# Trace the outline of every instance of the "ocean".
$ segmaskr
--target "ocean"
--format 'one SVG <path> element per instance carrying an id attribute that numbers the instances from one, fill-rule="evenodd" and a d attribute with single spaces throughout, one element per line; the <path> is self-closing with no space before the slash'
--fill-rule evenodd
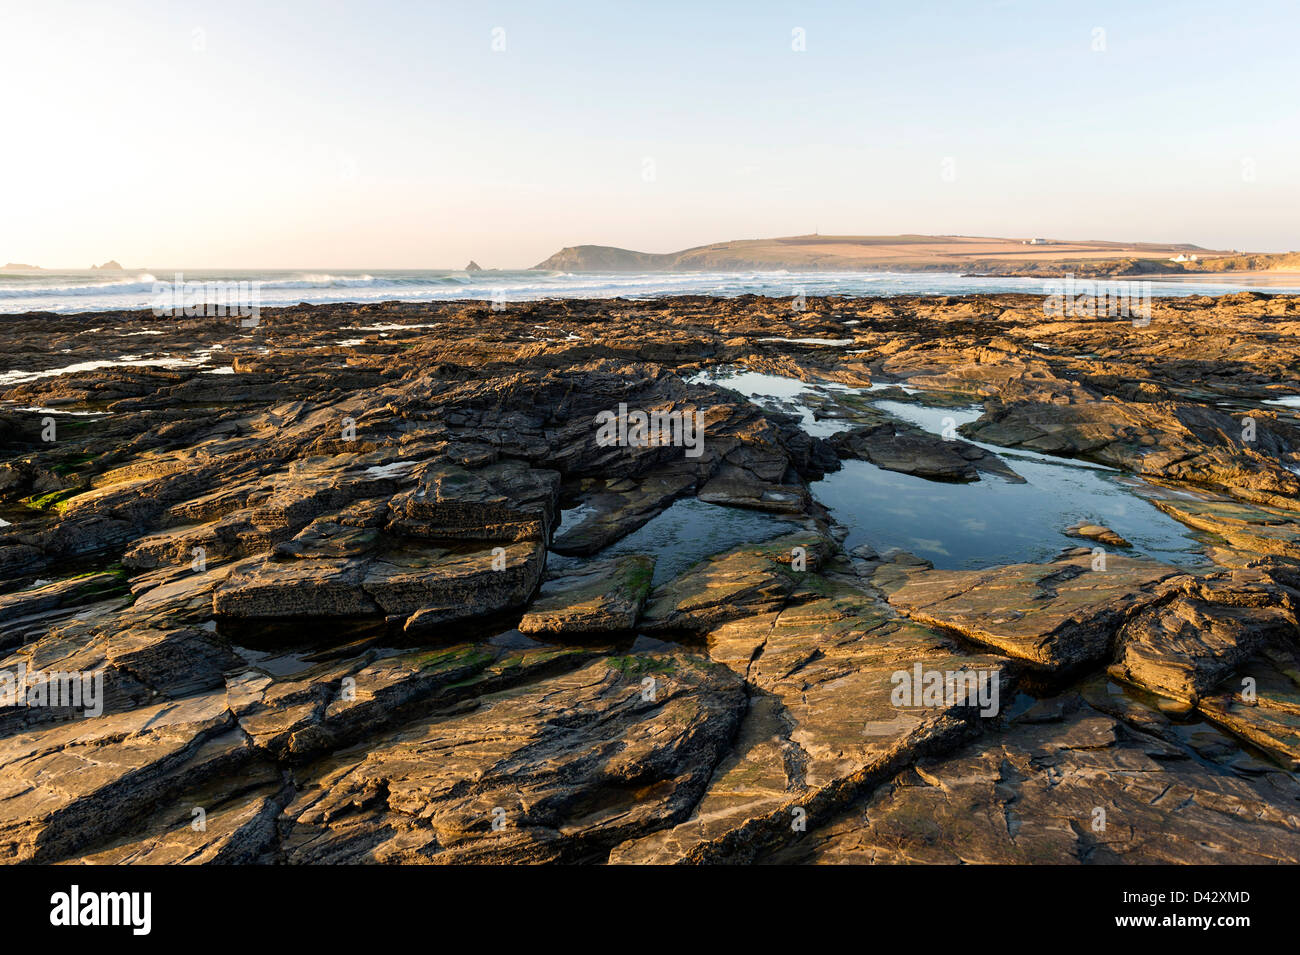
<path id="1" fill-rule="evenodd" d="M 649 298 L 670 295 L 736 296 L 750 293 L 775 296 L 808 295 L 887 296 L 913 294 L 1027 293 L 1044 294 L 1058 279 L 971 277 L 955 273 L 907 272 L 572 272 L 521 270 L 487 270 L 473 273 L 455 270 L 156 270 L 0 272 L 0 315 L 36 311 L 67 313 L 149 308 L 172 283 L 255 283 L 260 306 L 348 302 L 413 301 L 468 299 L 518 302 L 550 298 L 597 297 Z M 1152 296 L 1211 295 L 1253 288 L 1246 284 L 1162 281 L 1151 282 Z M 1256 291 L 1300 293 L 1300 277 L 1294 287 L 1269 287 Z"/>

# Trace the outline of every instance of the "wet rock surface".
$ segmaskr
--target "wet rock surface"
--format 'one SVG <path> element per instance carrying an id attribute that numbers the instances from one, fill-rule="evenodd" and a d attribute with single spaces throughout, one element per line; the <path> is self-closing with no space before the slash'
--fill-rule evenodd
<path id="1" fill-rule="evenodd" d="M 744 862 L 1300 862 L 1300 418 L 1288 399 L 1300 393 L 1300 299 L 1260 295 L 1155 299 L 1151 320 L 1045 318 L 1041 298 L 809 299 L 804 310 L 766 298 L 475 303 L 331 305 L 265 310 L 258 323 L 138 314 L 0 316 L 8 366 L 0 388 L 0 861 L 105 863 Z M 1086 507 L 1041 533 L 1077 537 L 1053 559 L 942 566 L 908 553 L 903 539 L 855 543 L 818 491 L 846 459 L 960 494 L 981 486 L 1032 484 L 1038 461 L 1085 464 L 1123 481 L 1133 507 L 1158 507 L 1205 557 L 1180 563 Z M 954 526 L 991 519 L 949 496 Z M 133 363 L 80 367 L 121 354 Z"/>
<path id="2" fill-rule="evenodd" d="M 654 559 L 645 556 L 633 555 L 605 561 L 593 561 L 577 572 L 553 577 L 542 586 L 537 597 L 519 623 L 519 629 L 526 633 L 557 633 L 614 632 L 633 629 L 649 592 L 654 568 Z"/>
<path id="3" fill-rule="evenodd" d="M 978 480 L 981 472 L 996 474 L 1015 480 L 1021 480 L 1009 466 L 995 455 L 964 441 L 931 435 L 920 430 L 891 423 L 873 428 L 861 428 L 835 435 L 832 441 L 841 457 L 862 459 L 884 469 L 937 480 L 966 482 Z"/>
<path id="4" fill-rule="evenodd" d="M 967 745 L 949 757 L 919 761 L 805 840 L 764 858 L 766 862 L 984 864 L 1216 864 L 1227 858 L 1239 863 L 1273 864 L 1293 861 L 1300 852 L 1300 820 L 1294 809 L 1300 794 L 1294 776 L 1259 765 L 1252 774 L 1200 759 L 1193 747 L 1160 739 L 1092 708 L 1079 698 L 1053 702 L 1050 712 L 1031 711 L 1013 720 L 1003 733 Z"/>
<path id="5" fill-rule="evenodd" d="M 889 592 L 889 602 L 912 619 L 950 631 L 1046 669 L 1067 670 L 1108 658 L 1120 625 L 1133 610 L 1151 601 L 1150 588 L 1173 573 L 1172 569 L 1153 562 L 1114 557 L 1103 564 L 1089 551 L 1067 553 L 1052 563 L 1000 566 L 981 571 L 944 571 L 904 568 L 901 575 L 891 567 L 880 573 L 880 585 Z"/>

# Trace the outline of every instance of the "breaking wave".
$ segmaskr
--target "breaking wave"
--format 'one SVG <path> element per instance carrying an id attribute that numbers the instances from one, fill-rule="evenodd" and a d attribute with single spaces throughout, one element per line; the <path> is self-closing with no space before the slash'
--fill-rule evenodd
<path id="1" fill-rule="evenodd" d="M 586 272 L 515 270 L 466 271 L 458 270 L 313 271 L 309 270 L 199 270 L 171 274 L 156 269 L 101 279 L 96 273 L 0 274 L 0 314 L 39 311 L 69 313 L 150 308 L 156 296 L 155 283 L 255 283 L 259 304 L 267 308 L 285 305 L 391 301 L 504 300 L 508 303 L 540 299 L 588 297 L 641 299 L 675 295 L 730 297 L 750 294 L 787 297 L 795 294 L 865 296 L 1026 292 L 1044 295 L 1047 280 L 1029 278 L 969 277 L 954 273 L 827 272 Z M 1221 294 L 1241 287 L 1163 282 L 1153 284 L 1153 295 Z"/>

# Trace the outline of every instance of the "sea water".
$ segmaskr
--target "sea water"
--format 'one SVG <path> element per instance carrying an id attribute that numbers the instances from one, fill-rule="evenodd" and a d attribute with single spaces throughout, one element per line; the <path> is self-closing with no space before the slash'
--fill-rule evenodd
<path id="1" fill-rule="evenodd" d="M 260 307 L 348 302 L 478 300 L 521 302 L 553 298 L 618 297 L 641 299 L 672 295 L 731 297 L 747 294 L 775 296 L 809 295 L 882 296 L 1016 293 L 1043 294 L 1060 280 L 1016 277 L 973 277 L 950 273 L 744 271 L 740 272 L 568 272 L 548 270 L 485 270 L 473 272 L 454 270 L 204 270 L 151 268 L 116 271 L 0 271 L 0 314 L 39 311 L 66 313 L 150 308 L 158 298 L 158 285 L 178 282 L 254 283 Z M 1153 296 L 1211 295 L 1243 290 L 1246 285 L 1166 282 L 1152 282 Z M 1268 288 L 1269 292 L 1300 292 L 1300 278 L 1295 288 Z"/>

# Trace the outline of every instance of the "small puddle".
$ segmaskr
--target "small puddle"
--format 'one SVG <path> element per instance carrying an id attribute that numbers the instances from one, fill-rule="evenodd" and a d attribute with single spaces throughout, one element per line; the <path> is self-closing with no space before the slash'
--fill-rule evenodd
<path id="1" fill-rule="evenodd" d="M 796 414 L 801 417 L 801 427 L 811 436 L 825 438 L 855 426 L 850 420 L 828 418 L 819 421 L 815 416 L 813 408 L 800 398 L 809 395 L 834 391 L 848 392 L 852 390 L 847 386 L 831 382 L 814 384 L 787 377 L 750 371 L 738 366 L 723 366 L 704 370 L 686 380 L 693 384 L 715 384 L 736 391 L 764 410 Z"/>
<path id="2" fill-rule="evenodd" d="M 983 413 L 983 408 L 979 406 L 955 407 L 936 407 L 884 399 L 874 401 L 874 406 L 895 417 L 913 424 L 932 433 L 941 434 L 950 429 L 955 429 L 978 419 Z"/>
<path id="3" fill-rule="evenodd" d="M 1110 699 L 1121 703 L 1121 709 L 1136 706 L 1149 711 L 1168 721 L 1166 731 L 1190 748 L 1205 763 L 1229 769 L 1240 774 L 1252 776 L 1283 770 L 1300 779 L 1281 758 L 1241 737 L 1235 735 L 1194 709 L 1186 709 L 1176 702 L 1134 686 L 1106 677 L 1097 679 L 1096 691 L 1102 692 Z M 1099 700 L 1091 700 L 1092 705 L 1105 704 Z"/>
<path id="4" fill-rule="evenodd" d="M 198 366 L 207 363 L 210 359 L 210 352 L 203 350 L 196 350 L 193 358 L 183 358 L 167 356 L 153 357 L 144 357 L 125 355 L 112 359 L 95 360 L 77 363 L 57 368 L 34 371 L 13 370 L 0 372 L 0 385 L 4 386 L 22 384 L 45 378 L 117 367 L 146 367 L 179 368 Z"/>
<path id="5" fill-rule="evenodd" d="M 885 381 L 874 381 L 869 387 L 860 390 L 866 393 L 879 392 L 893 389 L 897 389 L 909 395 L 918 393 L 920 389 L 901 382 Z"/>
<path id="6" fill-rule="evenodd" d="M 678 501 L 637 530 L 588 558 L 568 557 L 552 553 L 548 555 L 548 569 L 557 572 L 578 568 L 589 561 L 630 554 L 645 554 L 657 559 L 651 584 L 655 586 L 672 579 L 707 557 L 748 544 L 761 542 L 801 529 L 803 525 L 760 512 L 705 503 L 693 497 Z"/>
<path id="7" fill-rule="evenodd" d="M 0 503 L 0 529 L 29 522 L 48 521 L 57 516 L 57 512 L 52 509 L 38 509 L 15 503 Z"/>
<path id="8" fill-rule="evenodd" d="M 62 408 L 35 406 L 14 408 L 15 411 L 46 415 L 63 415 L 75 417 L 109 417 L 112 413 L 107 411 L 75 410 L 68 408 Z"/>
<path id="9" fill-rule="evenodd" d="M 783 337 L 766 337 L 757 339 L 763 343 L 786 343 L 835 347 L 843 347 L 854 344 L 855 338 L 842 338 L 838 339 L 810 337 L 801 338 Z"/>
<path id="10" fill-rule="evenodd" d="M 381 323 L 357 326 L 343 326 L 342 330 L 371 331 L 381 332 L 392 331 L 427 329 L 439 327 L 440 323 Z"/>
<path id="11" fill-rule="evenodd" d="M 306 653 L 275 653 L 236 645 L 231 648 L 250 664 L 278 679 L 295 676 L 317 667 L 320 663 L 307 659 Z"/>

